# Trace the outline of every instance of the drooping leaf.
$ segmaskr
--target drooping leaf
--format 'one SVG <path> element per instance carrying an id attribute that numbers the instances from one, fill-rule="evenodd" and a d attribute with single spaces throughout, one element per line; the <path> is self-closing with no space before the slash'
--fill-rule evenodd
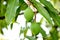
<path id="1" fill-rule="evenodd" d="M 26 3 L 25 4 L 24 0 L 19 0 L 19 8 L 17 10 L 17 14 L 22 10 L 24 10 L 28 7 Z"/>
<path id="2" fill-rule="evenodd" d="M 41 25 L 44 19 L 43 20 L 43 16 L 40 21 L 40 25 Z"/>
<path id="3" fill-rule="evenodd" d="M 45 0 L 38 0 L 43 4 L 51 11 L 57 14 L 58 14 L 58 12 L 49 1 Z"/>
<path id="4" fill-rule="evenodd" d="M 0 20 L 0 27 L 5 28 L 3 27 L 7 27 L 7 24 L 5 20 Z"/>
<path id="5" fill-rule="evenodd" d="M 11 28 L 10 26 L 11 30 L 13 27 L 13 23 L 11 23 Z"/>
<path id="6" fill-rule="evenodd" d="M 4 0 L 0 0 L 0 17 L 5 16 L 6 9 L 6 5 L 3 4 Z"/>
<path id="7" fill-rule="evenodd" d="M 47 10 L 54 21 L 56 25 L 58 25 L 60 28 L 60 17 L 57 15 L 59 14 L 57 10 L 55 9 L 51 3 L 45 0 L 40 0 L 41 3 L 44 4 Z"/>
<path id="8" fill-rule="evenodd" d="M 57 27 L 60 27 L 60 17 L 56 14 L 52 12 L 50 12 L 50 14 L 52 18 L 53 19 L 55 24 L 59 26 Z"/>
<path id="9" fill-rule="evenodd" d="M 7 24 L 5 20 L 0 20 L 0 33 L 2 33 L 2 28 L 5 28 L 3 27 L 7 28 Z"/>
<path id="10" fill-rule="evenodd" d="M 23 28 L 21 27 L 20 31 L 20 35 L 24 32 Z"/>
<path id="11" fill-rule="evenodd" d="M 25 17 L 27 22 L 28 22 L 32 21 L 34 14 L 30 7 L 29 7 L 25 10 L 24 14 L 24 18 Z"/>
<path id="12" fill-rule="evenodd" d="M 19 6 L 16 13 L 17 14 L 15 18 L 15 22 L 17 18 L 20 13 L 20 11 L 24 10 L 28 7 L 26 3 L 25 4 L 24 0 L 19 0 Z"/>
<path id="13" fill-rule="evenodd" d="M 16 12 L 19 2 L 19 0 L 12 0 L 14 1 L 10 0 L 8 1 L 7 10 L 5 15 L 5 19 L 7 23 L 8 24 L 13 23 L 14 19 L 15 21 Z"/>
<path id="14" fill-rule="evenodd" d="M 40 32 L 45 39 L 47 36 L 46 32 L 40 27 Z"/>
<path id="15" fill-rule="evenodd" d="M 19 0 L 20 9 L 23 10 L 24 10 L 29 6 L 23 1 L 25 0 Z"/>
<path id="16" fill-rule="evenodd" d="M 55 3 L 56 5 L 57 0 L 51 0 L 55 6 Z"/>
<path id="17" fill-rule="evenodd" d="M 25 28 L 24 31 L 24 37 L 26 37 L 26 34 L 28 30 L 28 28 Z"/>
<path id="18" fill-rule="evenodd" d="M 52 21 L 50 16 L 46 9 L 41 5 L 42 4 L 35 1 L 36 0 L 31 0 L 31 1 L 33 4 L 37 9 L 40 14 L 44 17 L 45 17 L 48 22 L 52 25 Z"/>
<path id="19" fill-rule="evenodd" d="M 28 27 L 22 28 L 21 26 L 20 32 L 20 36 L 23 32 L 24 33 L 24 37 L 26 37 L 26 34 L 28 30 Z"/>
<path id="20" fill-rule="evenodd" d="M 24 2 L 24 0 L 19 0 L 19 5 L 22 5 Z"/>
<path id="21" fill-rule="evenodd" d="M 34 37 L 30 36 L 26 36 L 26 38 L 28 38 L 30 40 L 36 40 Z"/>
<path id="22" fill-rule="evenodd" d="M 51 0 L 51 2 L 52 2 L 54 7 L 60 12 L 60 0 Z"/>
<path id="23" fill-rule="evenodd" d="M 59 15 L 54 12 L 51 12 L 46 6 L 46 9 L 49 13 L 53 20 L 55 25 L 58 25 L 60 28 L 60 19 Z"/>
<path id="24" fill-rule="evenodd" d="M 42 34 L 43 38 L 46 38 L 47 36 L 46 32 L 40 27 L 40 33 Z M 42 24 L 44 19 L 42 18 L 41 18 L 40 22 L 40 26 Z"/>
<path id="25" fill-rule="evenodd" d="M 52 38 L 52 40 L 58 40 L 58 33 L 57 29 L 53 28 L 52 29 L 50 33 Z"/>

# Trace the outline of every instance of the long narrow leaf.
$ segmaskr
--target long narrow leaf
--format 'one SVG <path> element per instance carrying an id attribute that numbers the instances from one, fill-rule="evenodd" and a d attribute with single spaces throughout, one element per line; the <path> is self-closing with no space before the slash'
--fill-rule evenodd
<path id="1" fill-rule="evenodd" d="M 8 1 L 7 10 L 5 15 L 5 19 L 8 24 L 12 23 L 14 20 L 16 15 L 16 11 L 18 6 L 19 0 L 12 0 L 14 1 L 10 0 Z"/>
<path id="2" fill-rule="evenodd" d="M 31 1 L 33 4 L 37 9 L 40 14 L 44 17 L 45 17 L 48 22 L 52 25 L 52 21 L 50 16 L 46 9 L 39 3 L 34 0 L 31 0 Z"/>

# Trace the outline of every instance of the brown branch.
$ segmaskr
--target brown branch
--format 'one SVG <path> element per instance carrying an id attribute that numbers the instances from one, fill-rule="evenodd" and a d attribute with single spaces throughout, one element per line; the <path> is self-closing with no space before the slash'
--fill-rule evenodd
<path id="1" fill-rule="evenodd" d="M 37 12 L 37 10 L 29 0 L 24 0 L 27 5 L 31 8 L 33 12 Z"/>

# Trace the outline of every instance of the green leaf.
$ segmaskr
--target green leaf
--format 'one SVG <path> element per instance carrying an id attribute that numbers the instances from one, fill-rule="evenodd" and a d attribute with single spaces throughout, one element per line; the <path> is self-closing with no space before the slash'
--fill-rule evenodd
<path id="1" fill-rule="evenodd" d="M 20 36 L 23 32 L 24 33 L 24 37 L 26 37 L 26 34 L 28 30 L 28 27 L 22 28 L 21 26 L 20 32 Z"/>
<path id="2" fill-rule="evenodd" d="M 43 37 L 46 37 L 47 36 L 45 31 L 40 27 L 40 23 L 32 22 L 34 23 L 32 23 L 30 28 L 33 34 L 33 35 L 37 35 L 37 34 L 41 33 Z"/>
<path id="3" fill-rule="evenodd" d="M 33 34 L 34 35 L 35 35 L 39 34 L 40 30 L 40 24 L 38 23 L 34 23 L 36 22 L 32 23 L 30 28 Z"/>
<path id="4" fill-rule="evenodd" d="M 55 3 L 56 5 L 57 0 L 51 0 L 55 6 Z"/>
<path id="5" fill-rule="evenodd" d="M 43 38 L 46 38 L 47 36 L 46 32 L 40 27 L 40 33 L 42 34 Z M 41 18 L 40 22 L 40 26 L 43 22 L 43 18 Z"/>
<path id="6" fill-rule="evenodd" d="M 55 25 L 59 25 L 57 26 L 60 27 L 60 17 L 56 14 L 52 12 L 50 12 L 50 14 L 52 18 L 54 21 Z"/>
<path id="7" fill-rule="evenodd" d="M 47 11 L 48 11 L 54 22 L 54 24 L 59 26 L 60 28 L 60 19 L 59 15 L 55 13 L 50 11 L 47 7 L 45 7 Z"/>
<path id="8" fill-rule="evenodd" d="M 25 0 L 19 0 L 20 9 L 23 10 L 24 10 L 29 6 L 23 1 Z"/>
<path id="9" fill-rule="evenodd" d="M 13 23 L 11 23 L 11 28 L 10 26 L 11 30 L 13 27 Z"/>
<path id="10" fill-rule="evenodd" d="M 24 30 L 21 26 L 20 32 L 20 36 L 24 31 Z"/>
<path id="11" fill-rule="evenodd" d="M 28 38 L 30 40 L 36 40 L 34 37 L 30 36 L 26 36 L 26 38 Z"/>
<path id="12" fill-rule="evenodd" d="M 24 0 L 19 0 L 19 5 L 22 5 L 24 2 Z"/>
<path id="13" fill-rule="evenodd" d="M 0 34 L 4 34 L 1 28 L 0 30 Z"/>
<path id="14" fill-rule="evenodd" d="M 17 12 L 21 12 L 19 11 L 24 10 L 28 7 L 27 4 L 23 1 L 25 0 L 19 0 L 19 9 L 18 7 Z M 24 6 L 23 7 L 23 5 L 24 5 Z"/>
<path id="15" fill-rule="evenodd" d="M 58 15 L 58 11 L 53 7 L 51 3 L 45 0 L 40 0 L 41 3 L 45 5 L 47 10 L 54 21 L 56 25 L 58 25 L 60 28 L 60 17 Z"/>
<path id="16" fill-rule="evenodd" d="M 36 0 L 31 0 L 31 1 L 33 4 L 37 9 L 40 14 L 44 17 L 45 17 L 48 22 L 52 25 L 53 25 L 52 22 L 51 18 L 49 14 L 45 8 L 41 5 L 42 4 L 35 1 Z"/>
<path id="17" fill-rule="evenodd" d="M 26 3 L 25 4 L 24 0 L 19 0 L 19 8 L 17 9 L 17 13 L 18 13 L 22 10 L 24 10 L 28 7 Z M 23 7 L 23 5 L 24 5 L 24 6 Z"/>
<path id="18" fill-rule="evenodd" d="M 29 7 L 25 10 L 24 14 L 24 18 L 25 17 L 27 22 L 28 22 L 32 21 L 34 14 L 30 7 Z"/>
<path id="19" fill-rule="evenodd" d="M 41 25 L 44 19 L 43 16 L 40 21 L 40 25 Z"/>
<path id="20" fill-rule="evenodd" d="M 7 27 L 7 24 L 5 20 L 0 20 L 0 27 L 2 28 Z"/>
<path id="21" fill-rule="evenodd" d="M 5 19 L 7 23 L 8 24 L 13 23 L 15 19 L 16 15 L 16 11 L 19 3 L 19 0 L 12 0 L 14 1 L 10 0 L 8 1 L 7 10 L 5 15 Z"/>
<path id="22" fill-rule="evenodd" d="M 58 33 L 57 29 L 53 28 L 52 29 L 50 33 L 52 38 L 52 40 L 58 40 Z"/>
<path id="23" fill-rule="evenodd" d="M 28 28 L 25 28 L 24 31 L 24 37 L 26 37 L 26 34 L 28 30 Z"/>
<path id="24" fill-rule="evenodd" d="M 59 3 L 60 5 L 60 0 L 51 0 L 51 2 L 55 5 L 53 5 L 60 13 L 60 7 Z"/>
<path id="25" fill-rule="evenodd" d="M 0 20 L 0 33 L 2 33 L 2 28 L 6 27 L 7 29 L 7 24 L 5 20 Z"/>
<path id="26" fill-rule="evenodd" d="M 54 8 L 52 4 L 46 0 L 38 0 L 43 4 L 51 11 L 57 14 L 58 14 L 58 11 Z"/>
<path id="27" fill-rule="evenodd" d="M 19 6 L 16 13 L 17 14 L 15 18 L 15 22 L 21 10 L 25 10 L 28 6 L 27 5 L 24 1 L 25 0 L 19 0 Z M 24 6 L 23 7 L 23 5 L 24 5 Z"/>
<path id="28" fill-rule="evenodd" d="M 5 16 L 6 9 L 6 5 L 3 4 L 4 0 L 0 0 L 0 17 Z"/>
<path id="29" fill-rule="evenodd" d="M 40 32 L 45 39 L 47 36 L 46 32 L 40 27 Z"/>

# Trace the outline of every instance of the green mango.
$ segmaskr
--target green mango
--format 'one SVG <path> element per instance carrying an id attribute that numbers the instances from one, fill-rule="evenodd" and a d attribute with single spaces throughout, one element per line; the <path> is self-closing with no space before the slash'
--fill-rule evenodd
<path id="1" fill-rule="evenodd" d="M 25 17 L 27 22 L 28 22 L 32 21 L 34 14 L 30 7 L 29 7 L 25 10 L 24 14 L 24 18 Z"/>
<path id="2" fill-rule="evenodd" d="M 40 30 L 40 24 L 38 23 L 34 23 L 36 22 L 32 23 L 31 27 L 30 28 L 33 34 L 34 35 L 35 35 L 39 34 Z"/>
<path id="3" fill-rule="evenodd" d="M 31 29 L 33 35 L 38 35 L 40 32 L 44 38 L 47 36 L 45 31 L 41 28 L 40 23 L 33 22 L 31 25 L 30 29 Z"/>

